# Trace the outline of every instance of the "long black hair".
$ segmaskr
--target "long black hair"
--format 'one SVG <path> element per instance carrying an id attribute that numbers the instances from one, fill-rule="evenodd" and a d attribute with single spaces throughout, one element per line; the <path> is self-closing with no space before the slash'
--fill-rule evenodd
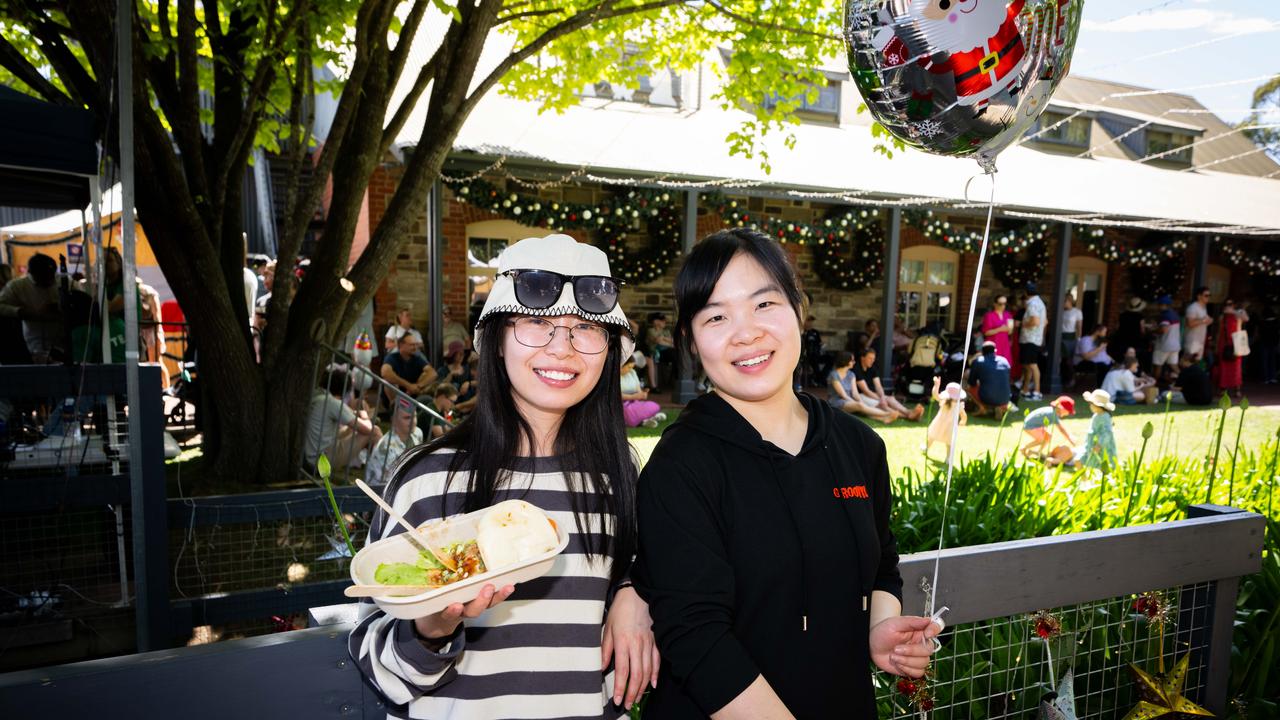
<path id="1" fill-rule="evenodd" d="M 619 331 L 608 327 L 610 335 L 605 365 L 595 386 L 582 401 L 566 410 L 552 447 L 565 474 L 576 524 L 590 559 L 602 554 L 612 557 L 611 585 L 615 585 L 627 574 L 638 544 L 635 515 L 636 461 L 626 436 L 621 400 L 620 373 L 622 354 Z M 501 349 L 510 313 L 492 313 L 476 328 L 483 341 L 479 344 L 478 389 L 475 410 L 458 425 L 433 442 L 407 450 L 398 460 L 386 493 L 393 496 L 417 460 L 441 448 L 455 449 L 443 493 L 459 473 L 469 476 L 464 512 L 479 510 L 494 504 L 497 489 L 510 479 L 523 438 L 530 449 L 536 446 L 533 430 L 515 404 Z M 590 514 L 602 514 L 603 533 L 589 533 L 585 519 Z"/>
<path id="2" fill-rule="evenodd" d="M 734 257 L 740 254 L 748 255 L 759 264 L 780 289 L 795 313 L 801 327 L 806 313 L 806 298 L 802 292 L 793 267 L 780 245 L 763 233 L 749 228 L 738 227 L 719 231 L 709 235 L 697 244 L 686 258 L 676 278 L 674 292 L 677 305 L 676 339 L 692 349 L 692 317 L 706 306 L 720 277 Z"/>

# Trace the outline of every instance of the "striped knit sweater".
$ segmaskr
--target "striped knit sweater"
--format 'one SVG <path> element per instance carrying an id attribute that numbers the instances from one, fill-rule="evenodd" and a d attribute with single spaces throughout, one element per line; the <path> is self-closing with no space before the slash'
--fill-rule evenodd
<path id="1" fill-rule="evenodd" d="M 614 719 L 625 716 L 624 710 L 611 704 L 612 675 L 601 672 L 601 636 L 611 564 L 607 557 L 588 561 L 582 536 L 578 534 L 565 479 L 557 458 L 520 458 L 509 482 L 496 493 L 495 502 L 518 497 L 543 508 L 562 527 L 573 528 L 568 545 L 545 577 L 519 585 L 509 599 L 465 624 L 439 652 L 430 651 L 416 638 L 411 622 L 388 617 L 367 599 L 361 607 L 361 620 L 349 638 L 349 649 L 364 675 L 388 701 L 389 717 L 474 720 L 551 718 Z M 460 472 L 443 494 L 453 450 L 442 450 L 416 460 L 385 493 L 392 506 L 414 524 L 462 513 L 468 477 Z M 379 510 L 371 525 L 370 540 L 385 538 L 403 531 Z M 590 533 L 602 532 L 599 515 L 588 516 Z"/>

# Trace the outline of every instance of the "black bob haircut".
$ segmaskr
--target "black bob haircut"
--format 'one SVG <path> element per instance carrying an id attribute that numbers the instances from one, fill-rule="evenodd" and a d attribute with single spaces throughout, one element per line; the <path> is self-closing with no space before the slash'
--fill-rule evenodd
<path id="1" fill-rule="evenodd" d="M 685 259 L 674 284 L 674 292 L 677 305 L 676 339 L 692 348 L 692 318 L 706 306 L 722 273 L 735 256 L 743 253 L 756 261 L 776 284 L 788 301 L 801 325 L 807 309 L 805 297 L 799 286 L 794 269 L 780 246 L 769 237 L 753 229 L 739 227 L 715 232 L 699 242 Z"/>

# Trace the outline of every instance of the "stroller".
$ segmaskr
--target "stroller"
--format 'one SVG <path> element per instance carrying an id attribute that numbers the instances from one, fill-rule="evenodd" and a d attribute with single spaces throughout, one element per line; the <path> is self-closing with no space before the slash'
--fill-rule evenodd
<path id="1" fill-rule="evenodd" d="M 903 372 L 906 379 L 906 393 L 908 402 L 926 402 L 932 387 L 933 378 L 939 373 L 939 363 L 942 356 L 942 347 L 943 341 L 940 335 L 926 328 L 913 340 L 908 350 L 908 360 Z"/>

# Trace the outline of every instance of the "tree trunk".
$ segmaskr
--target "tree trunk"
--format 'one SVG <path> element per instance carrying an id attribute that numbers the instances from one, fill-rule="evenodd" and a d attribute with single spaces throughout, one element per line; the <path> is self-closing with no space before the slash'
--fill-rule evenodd
<path id="1" fill-rule="evenodd" d="M 262 454 L 256 470 L 257 479 L 263 483 L 274 483 L 296 479 L 308 422 L 309 400 L 316 383 L 316 359 L 324 354 L 290 345 L 282 354 L 283 365 L 275 372 L 263 374 L 266 397 L 271 399 L 263 406 L 262 429 Z"/>

